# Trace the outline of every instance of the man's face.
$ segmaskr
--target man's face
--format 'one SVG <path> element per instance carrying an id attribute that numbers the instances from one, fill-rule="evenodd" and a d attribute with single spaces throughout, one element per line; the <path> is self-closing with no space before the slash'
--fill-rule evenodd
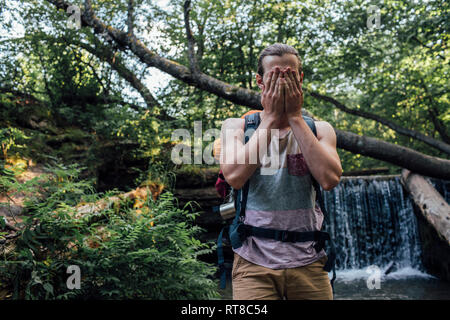
<path id="1" fill-rule="evenodd" d="M 292 54 L 284 54 L 281 57 L 276 55 L 264 57 L 262 63 L 264 71 L 264 75 L 262 79 L 258 73 L 256 76 L 257 83 L 262 91 L 262 85 L 269 73 L 277 67 L 282 71 L 286 71 L 289 66 L 292 70 L 298 73 L 298 60 L 296 56 Z M 303 72 L 300 76 L 302 83 L 303 77 Z"/>

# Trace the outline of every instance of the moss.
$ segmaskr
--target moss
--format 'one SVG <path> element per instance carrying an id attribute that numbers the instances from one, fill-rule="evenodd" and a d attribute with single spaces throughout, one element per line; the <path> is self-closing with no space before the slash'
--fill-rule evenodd
<path id="1" fill-rule="evenodd" d="M 175 171 L 176 181 L 176 186 L 181 188 L 188 187 L 200 187 L 213 186 L 217 178 L 219 170 L 219 166 L 213 166 L 203 167 L 196 165 L 184 165 Z"/>

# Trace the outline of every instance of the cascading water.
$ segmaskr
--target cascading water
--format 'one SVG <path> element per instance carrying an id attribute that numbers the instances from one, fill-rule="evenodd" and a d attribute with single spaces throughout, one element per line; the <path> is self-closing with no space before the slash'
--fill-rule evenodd
<path id="1" fill-rule="evenodd" d="M 334 283 L 335 292 L 334 299 L 450 299 L 450 284 L 426 274 L 421 262 L 421 247 L 416 216 L 414 212 L 412 199 L 404 193 L 399 176 L 384 177 L 350 178 L 342 178 L 340 184 L 329 192 L 323 192 L 325 205 L 330 217 L 330 224 L 325 224 L 324 229 L 330 232 L 335 244 L 337 252 L 337 277 Z M 434 179 L 428 179 L 449 203 L 450 191 L 450 181 L 445 181 Z M 369 267 L 375 265 L 380 269 L 380 286 L 375 288 L 369 286 L 373 273 L 368 273 Z M 231 285 L 224 297 L 231 299 Z"/>
<path id="2" fill-rule="evenodd" d="M 337 276 L 335 284 L 335 299 L 450 299 L 450 284 L 429 275 L 425 272 L 421 262 L 421 246 L 418 228 L 418 224 L 414 211 L 412 198 L 404 193 L 399 176 L 384 177 L 350 178 L 342 178 L 340 184 L 332 190 L 324 193 L 325 206 L 330 216 L 330 224 L 323 226 L 325 230 L 329 231 L 334 240 L 337 253 Z M 448 203 L 450 199 L 450 181 L 445 181 L 434 179 L 427 179 L 443 196 Z M 374 265 L 378 267 L 380 283 L 377 291 L 371 286 L 374 274 L 372 268 L 367 268 Z"/>
<path id="3" fill-rule="evenodd" d="M 411 199 L 404 193 L 398 176 L 380 179 L 343 178 L 338 186 L 329 192 L 324 192 L 325 205 L 330 217 L 330 225 L 324 227 L 331 235 L 335 242 L 337 253 L 336 266 L 338 270 L 359 269 L 365 268 L 371 265 L 375 265 L 382 269 L 394 262 L 397 269 L 408 267 L 415 269 L 422 269 L 420 256 L 421 250 L 417 222 L 413 210 Z"/>

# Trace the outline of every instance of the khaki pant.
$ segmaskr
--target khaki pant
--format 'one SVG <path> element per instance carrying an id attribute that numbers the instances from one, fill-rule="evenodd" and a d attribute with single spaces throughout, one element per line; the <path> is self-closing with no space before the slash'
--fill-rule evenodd
<path id="1" fill-rule="evenodd" d="M 235 253 L 232 272 L 233 300 L 279 300 L 284 299 L 299 300 L 304 299 L 333 300 L 332 290 L 327 272 L 322 269 L 328 257 L 324 257 L 315 262 L 305 266 L 293 268 L 275 270 L 251 263 Z"/>

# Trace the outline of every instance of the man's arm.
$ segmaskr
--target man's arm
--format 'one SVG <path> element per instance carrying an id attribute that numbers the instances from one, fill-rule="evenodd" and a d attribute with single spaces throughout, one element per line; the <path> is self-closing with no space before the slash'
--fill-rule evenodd
<path id="1" fill-rule="evenodd" d="M 271 129 L 275 127 L 276 119 L 269 117 L 265 117 L 261 122 L 259 126 L 246 144 L 244 144 L 244 119 L 238 119 L 234 118 L 225 120 L 222 126 L 221 135 L 221 148 L 220 167 L 227 182 L 235 189 L 240 189 L 260 165 L 259 154 L 265 154 L 271 138 Z"/>
<path id="2" fill-rule="evenodd" d="M 333 127 L 326 121 L 315 122 L 317 131 L 317 139 L 301 115 L 301 111 L 303 103 L 303 93 L 302 89 L 303 77 L 303 72 L 301 76 L 297 72 L 287 68 L 285 80 L 287 85 L 285 87 L 285 111 L 291 128 L 304 156 L 307 165 L 311 173 L 324 190 L 330 190 L 338 184 L 342 173 L 342 169 L 340 160 L 336 150 L 336 137 Z"/>
<path id="3" fill-rule="evenodd" d="M 265 76 L 265 81 L 262 87 L 261 102 L 264 108 L 264 115 L 259 126 L 249 140 L 247 144 L 243 143 L 244 135 L 244 119 L 228 119 L 223 123 L 221 133 L 221 143 L 222 145 L 220 165 L 224 176 L 227 182 L 235 189 L 240 189 L 260 165 L 259 155 L 265 154 L 271 138 L 271 129 L 279 128 L 280 118 L 284 108 L 284 94 L 280 84 L 281 80 L 280 76 L 280 69 L 277 67 Z"/>
<path id="4" fill-rule="evenodd" d="M 317 138 L 302 117 L 289 118 L 289 123 L 296 139 L 304 156 L 307 165 L 311 173 L 325 191 L 331 190 L 339 183 L 342 173 L 342 169 L 340 159 L 336 149 L 336 135 L 333 128 L 328 122 L 322 121 L 316 122 Z"/>

